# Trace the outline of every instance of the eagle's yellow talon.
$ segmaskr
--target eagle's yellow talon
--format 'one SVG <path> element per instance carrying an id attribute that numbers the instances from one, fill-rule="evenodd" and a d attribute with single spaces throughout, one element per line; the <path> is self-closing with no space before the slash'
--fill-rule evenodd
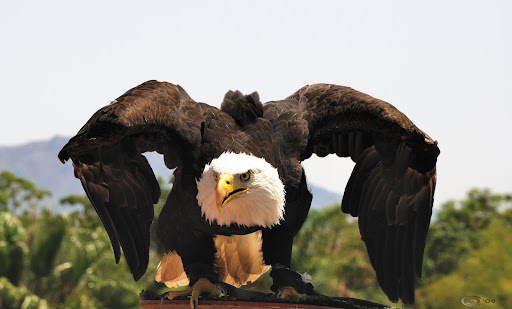
<path id="1" fill-rule="evenodd" d="M 285 286 L 280 289 L 280 297 L 285 299 L 294 300 L 302 298 L 302 295 L 293 288 L 294 287 L 289 286 Z"/>
<path id="2" fill-rule="evenodd" d="M 211 283 L 208 279 L 204 278 L 200 278 L 193 286 L 185 290 L 181 291 L 170 291 L 167 297 L 170 300 L 178 296 L 191 295 L 190 304 L 191 308 L 194 309 L 197 307 L 198 301 L 199 296 L 203 294 L 219 295 L 223 292 L 215 286 L 217 285 Z"/>

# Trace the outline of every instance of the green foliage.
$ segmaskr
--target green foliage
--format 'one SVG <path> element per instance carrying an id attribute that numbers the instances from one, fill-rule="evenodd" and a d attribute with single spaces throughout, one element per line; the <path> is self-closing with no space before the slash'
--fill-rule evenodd
<path id="1" fill-rule="evenodd" d="M 124 258 L 116 265 L 109 238 L 93 207 L 85 196 L 72 195 L 64 198 L 60 202 L 64 205 L 81 205 L 83 210 L 64 215 L 56 215 L 44 209 L 38 213 L 24 214 L 19 217 L 8 211 L 0 211 L 0 308 L 138 308 L 139 292 L 143 289 L 161 290 L 163 285 L 153 281 L 161 254 L 156 252 L 154 242 L 152 245 L 148 270 L 138 283 L 134 281 Z M 25 185 L 26 192 L 32 192 L 30 200 L 37 207 L 41 206 L 42 199 L 48 194 L 34 194 L 43 191 L 33 186 Z M 19 191 L 8 193 L 16 195 L 5 199 L 5 205 L 17 204 L 13 200 L 21 201 Z M 28 184 L 30 183 L 13 175 L 7 178 L 17 183 Z M 169 193 L 169 189 L 164 187 L 163 194 Z"/>
<path id="2" fill-rule="evenodd" d="M 93 206 L 87 197 L 88 196 L 82 195 L 69 195 L 59 200 L 60 204 L 65 205 L 65 204 L 74 205 L 81 205 L 82 207 L 82 212 L 86 217 L 91 216 L 96 214 L 96 212 Z"/>
<path id="3" fill-rule="evenodd" d="M 483 299 L 495 300 L 494 307 L 505 308 L 512 308 L 512 283 L 510 279 L 512 260 L 512 200 L 511 195 L 494 194 L 488 190 L 479 190 L 475 189 L 468 192 L 467 198 L 459 202 L 451 201 L 444 204 L 438 212 L 437 221 L 431 224 L 425 252 L 423 278 L 417 282 L 416 308 L 455 308 L 463 306 L 461 300 L 464 296 L 478 295 Z M 315 287 L 321 292 L 331 295 L 342 295 L 363 298 L 383 303 L 390 303 L 378 286 L 363 243 L 360 238 L 356 221 L 341 213 L 338 205 L 320 211 L 312 210 L 303 228 L 296 237 L 293 254 L 293 267 L 298 270 L 307 272 L 312 275 Z M 404 307 L 403 303 L 395 306 Z"/>
<path id="4" fill-rule="evenodd" d="M 47 276 L 51 272 L 56 256 L 66 232 L 67 223 L 62 216 L 53 216 L 49 211 L 44 210 L 35 225 L 32 238 L 30 242 L 30 252 L 29 265 L 30 269 L 36 276 L 41 277 Z"/>
<path id="5" fill-rule="evenodd" d="M 2 171 L 0 174 L 0 211 L 13 210 L 18 209 L 22 204 L 27 204 L 33 209 L 42 198 L 52 195 L 47 191 L 39 189 L 31 182 L 25 179 L 16 176 L 10 172 L 6 171 Z"/>
<path id="6" fill-rule="evenodd" d="M 509 276 L 512 272 L 512 245 L 511 228 L 497 222 L 481 233 L 480 248 L 467 254 L 452 272 L 443 276 L 439 276 L 428 285 L 419 290 L 418 302 L 417 308 L 454 308 L 460 305 L 461 299 L 467 296 L 477 295 L 482 299 L 494 300 L 495 308 L 512 308 L 512 281 Z"/>
<path id="7" fill-rule="evenodd" d="M 0 277 L 0 308 L 9 309 L 16 309 L 20 308 L 25 309 L 45 309 L 49 307 L 46 301 L 33 294 L 25 287 L 18 287 L 13 284 L 6 278 Z"/>
<path id="8" fill-rule="evenodd" d="M 295 239 L 292 258 L 292 268 L 309 273 L 312 277 L 315 288 L 323 294 L 332 295 L 367 298 L 375 301 L 388 302 L 387 297 L 381 292 L 376 279 L 374 271 L 369 261 L 364 244 L 361 240 L 356 220 L 342 213 L 338 204 L 320 211 L 311 209 L 308 219 Z"/>
<path id="9" fill-rule="evenodd" d="M 26 234 L 21 222 L 14 214 L 6 211 L 0 211 L 0 277 L 4 277 L 14 284 L 18 284 L 20 279 L 26 252 L 25 240 Z"/>
<path id="10" fill-rule="evenodd" d="M 511 196 L 494 194 L 487 190 L 480 190 L 474 189 L 468 192 L 466 199 L 457 203 L 453 201 L 446 202 L 439 211 L 437 221 L 431 224 L 425 253 L 424 270 L 426 277 L 431 278 L 449 273 L 455 270 L 460 260 L 468 256 L 469 254 L 483 245 L 482 241 L 484 232 L 489 226 L 498 222 L 502 222 L 508 225 L 512 225 L 512 221 L 510 221 L 510 206 Z"/>
<path id="11" fill-rule="evenodd" d="M 438 220 L 431 225 L 425 255 L 425 277 L 422 281 L 422 286 L 417 292 L 417 308 L 451 308 L 460 307 L 462 297 L 477 295 L 483 300 L 494 300 L 494 303 L 483 303 L 490 308 L 512 308 L 512 281 L 509 276 L 512 272 L 512 229 L 510 195 L 493 194 L 488 190 L 474 190 L 469 191 L 466 199 L 458 203 L 451 201 L 444 204 L 438 215 Z"/>
<path id="12" fill-rule="evenodd" d="M 45 210 L 17 216 L 5 209 L 16 210 L 22 204 L 28 202 L 35 208 L 40 208 L 42 199 L 50 194 L 7 172 L 2 172 L 0 178 L 0 228 L 0 308 L 137 308 L 139 291 L 150 288 L 160 293 L 167 289 L 154 281 L 155 270 L 163 252 L 152 235 L 150 262 L 147 273 L 138 282 L 134 282 L 123 257 L 117 266 L 108 236 L 92 205 L 85 196 L 69 196 L 61 200 L 61 204 L 82 205 L 83 210 L 65 215 L 56 215 Z M 445 203 L 438 212 L 437 221 L 431 224 L 424 260 L 424 276 L 418 283 L 415 308 L 461 308 L 461 297 L 477 295 L 483 299 L 493 299 L 495 304 L 484 304 L 489 308 L 512 308 L 512 229 L 512 196 L 493 193 L 487 190 L 471 190 L 463 201 Z M 317 290 L 325 294 L 356 297 L 389 304 L 388 300 L 379 287 L 358 230 L 357 220 L 341 213 L 338 205 L 321 210 L 312 210 L 304 226 L 295 239 L 292 261 L 294 270 L 309 273 Z M 272 281 L 267 273 L 258 281 L 250 285 L 250 289 L 267 290 Z M 161 177 L 162 196 L 154 212 L 159 213 L 170 190 Z M 405 307 L 400 303 L 395 307 Z"/>

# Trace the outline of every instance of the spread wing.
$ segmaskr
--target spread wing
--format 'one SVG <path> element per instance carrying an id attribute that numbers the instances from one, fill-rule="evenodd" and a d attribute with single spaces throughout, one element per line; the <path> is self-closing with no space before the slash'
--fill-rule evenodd
<path id="1" fill-rule="evenodd" d="M 345 190 L 341 207 L 343 212 L 359 217 L 359 226 L 362 239 L 366 244 L 370 260 L 376 272 L 378 281 L 383 290 L 393 302 L 401 299 L 406 303 L 414 303 L 414 276 L 421 277 L 422 258 L 431 216 L 436 178 L 436 161 L 439 154 L 437 143 L 415 126 L 405 115 L 389 104 L 347 87 L 324 84 L 319 84 L 304 87 L 285 100 L 271 103 L 267 109 L 281 110 L 280 117 L 287 122 L 289 138 L 297 138 L 302 135 L 306 137 L 302 146 L 289 150 L 301 161 L 307 159 L 314 153 L 321 157 L 331 154 L 336 154 L 341 157 L 350 157 L 356 164 Z"/>
<path id="2" fill-rule="evenodd" d="M 110 238 L 117 263 L 120 260 L 120 245 L 133 275 L 136 281 L 145 273 L 148 264 L 150 239 L 150 227 L 154 216 L 153 204 L 157 203 L 160 195 L 159 185 L 148 162 L 142 153 L 149 151 L 156 151 L 164 155 L 165 164 L 169 168 L 175 168 L 187 160 L 193 160 L 201 139 L 201 123 L 207 116 L 217 112 L 216 108 L 193 101 L 181 87 L 168 83 L 153 81 L 148 81 L 128 91 L 110 104 L 97 111 L 78 133 L 63 147 L 58 156 L 63 163 L 71 157 L 76 177 L 80 180 L 87 195 L 94 206 Z"/>

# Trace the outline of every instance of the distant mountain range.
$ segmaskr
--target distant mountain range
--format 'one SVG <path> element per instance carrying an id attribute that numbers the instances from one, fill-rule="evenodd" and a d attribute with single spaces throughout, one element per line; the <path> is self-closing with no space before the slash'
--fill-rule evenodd
<path id="1" fill-rule="evenodd" d="M 57 159 L 57 154 L 64 145 L 70 138 L 58 136 L 49 140 L 34 142 L 18 146 L 0 147 L 0 170 L 7 170 L 19 176 L 34 182 L 39 188 L 51 191 L 56 199 L 67 195 L 74 194 L 85 194 L 78 180 L 73 175 L 73 169 L 71 163 L 63 164 Z M 313 195 L 312 207 L 317 208 L 321 208 L 341 201 L 341 195 L 337 193 L 326 190 L 310 184 L 309 188 Z M 147 153 L 146 156 L 157 176 L 162 176 L 168 179 L 172 171 L 166 168 L 160 155 L 156 153 Z"/>

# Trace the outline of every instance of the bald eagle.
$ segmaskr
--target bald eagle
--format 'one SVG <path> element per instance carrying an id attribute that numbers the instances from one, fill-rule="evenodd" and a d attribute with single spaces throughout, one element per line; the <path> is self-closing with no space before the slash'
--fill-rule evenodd
<path id="1" fill-rule="evenodd" d="M 421 275 L 423 253 L 431 217 L 436 179 L 437 143 L 413 124 L 405 115 L 389 104 L 347 87 L 328 84 L 307 85 L 283 100 L 261 103 L 257 92 L 244 96 L 240 91 L 228 91 L 219 109 L 193 100 L 180 86 L 164 82 L 148 81 L 132 89 L 96 112 L 74 137 L 63 147 L 58 156 L 63 163 L 71 158 L 76 175 L 97 212 L 109 236 L 117 263 L 122 249 L 135 281 L 144 274 L 148 266 L 151 226 L 154 219 L 153 205 L 160 197 L 159 185 L 143 153 L 154 151 L 162 154 L 167 168 L 174 169 L 172 189 L 156 222 L 156 235 L 167 251 L 158 267 L 156 279 L 170 286 L 190 285 L 193 298 L 203 292 L 218 293 L 215 283 L 226 282 L 239 286 L 257 278 L 271 267 L 272 290 L 311 294 L 315 293 L 312 284 L 304 277 L 290 268 L 293 239 L 307 218 L 312 198 L 301 162 L 315 154 L 321 157 L 331 154 L 352 159 L 356 164 L 346 187 L 340 210 L 358 218 L 360 233 L 380 285 L 392 302 L 414 303 L 414 280 Z"/>

